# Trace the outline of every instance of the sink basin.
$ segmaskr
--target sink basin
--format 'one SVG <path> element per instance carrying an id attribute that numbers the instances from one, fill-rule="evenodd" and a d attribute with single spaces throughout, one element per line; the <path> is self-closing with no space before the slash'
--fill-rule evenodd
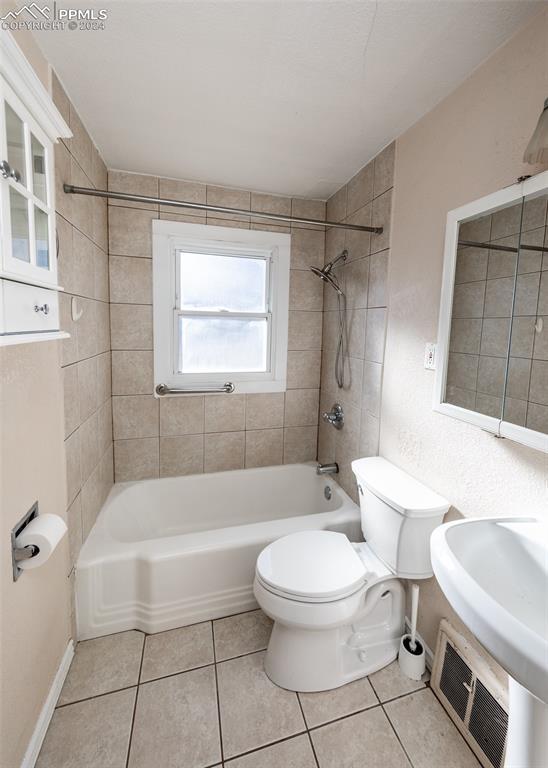
<path id="1" fill-rule="evenodd" d="M 479 641 L 509 674 L 509 727 L 506 766 L 520 768 L 547 767 L 548 760 L 548 527 L 535 518 L 504 518 L 468 519 L 441 525 L 431 535 L 431 554 L 434 573 L 450 604 Z"/>

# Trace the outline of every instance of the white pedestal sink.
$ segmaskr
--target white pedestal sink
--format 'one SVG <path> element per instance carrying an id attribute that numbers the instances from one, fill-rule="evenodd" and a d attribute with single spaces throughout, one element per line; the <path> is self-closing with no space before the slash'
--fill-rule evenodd
<path id="1" fill-rule="evenodd" d="M 431 536 L 431 552 L 434 574 L 452 607 L 481 643 L 509 674 L 509 726 L 505 768 L 548 768 L 548 526 L 534 519 L 527 518 L 464 519 L 439 526 Z"/>

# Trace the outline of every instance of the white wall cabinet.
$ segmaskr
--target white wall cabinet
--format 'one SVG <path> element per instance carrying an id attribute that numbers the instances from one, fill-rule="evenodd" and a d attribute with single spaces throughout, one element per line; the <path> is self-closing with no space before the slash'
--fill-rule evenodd
<path id="1" fill-rule="evenodd" d="M 9 33 L 1 30 L 0 35 L 0 345 L 52 338 L 59 330 L 57 263 L 55 221 L 54 143 L 61 137 L 71 136 L 70 130 L 54 105 L 49 94 L 32 69 Z"/>

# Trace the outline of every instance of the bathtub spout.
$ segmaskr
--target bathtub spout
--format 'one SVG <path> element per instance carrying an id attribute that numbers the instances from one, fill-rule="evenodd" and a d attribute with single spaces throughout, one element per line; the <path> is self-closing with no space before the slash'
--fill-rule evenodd
<path id="1" fill-rule="evenodd" d="M 324 464 L 318 463 L 317 466 L 316 471 L 318 475 L 331 474 L 337 474 L 339 471 L 339 467 L 337 461 L 332 463 Z"/>

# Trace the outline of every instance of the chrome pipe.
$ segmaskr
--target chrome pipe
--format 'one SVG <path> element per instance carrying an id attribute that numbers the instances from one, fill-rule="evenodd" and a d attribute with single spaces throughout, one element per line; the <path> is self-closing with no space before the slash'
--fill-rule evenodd
<path id="1" fill-rule="evenodd" d="M 164 384 L 158 384 L 155 389 L 156 394 L 160 396 L 179 394 L 197 394 L 220 393 L 233 393 L 235 389 L 235 385 L 231 382 L 227 382 L 223 386 L 219 387 L 192 389 L 179 389 L 175 388 L 173 389 Z"/>
<path id="2" fill-rule="evenodd" d="M 149 196 L 102 190 L 77 186 L 64 183 L 63 188 L 66 194 L 77 194 L 121 200 L 170 206 L 255 217 L 276 221 L 329 227 L 380 234 L 383 232 L 383 227 L 374 227 L 321 220 L 241 209 L 214 205 L 188 202 L 166 198 L 157 198 Z"/>
<path id="3" fill-rule="evenodd" d="M 526 250 L 544 253 L 548 253 L 548 247 L 533 245 L 521 244 L 517 247 L 498 245 L 495 243 L 487 243 L 465 240 L 459 240 L 457 245 L 459 246 L 474 247 L 482 249 L 499 251 L 503 252 L 518 253 L 519 251 Z"/>

